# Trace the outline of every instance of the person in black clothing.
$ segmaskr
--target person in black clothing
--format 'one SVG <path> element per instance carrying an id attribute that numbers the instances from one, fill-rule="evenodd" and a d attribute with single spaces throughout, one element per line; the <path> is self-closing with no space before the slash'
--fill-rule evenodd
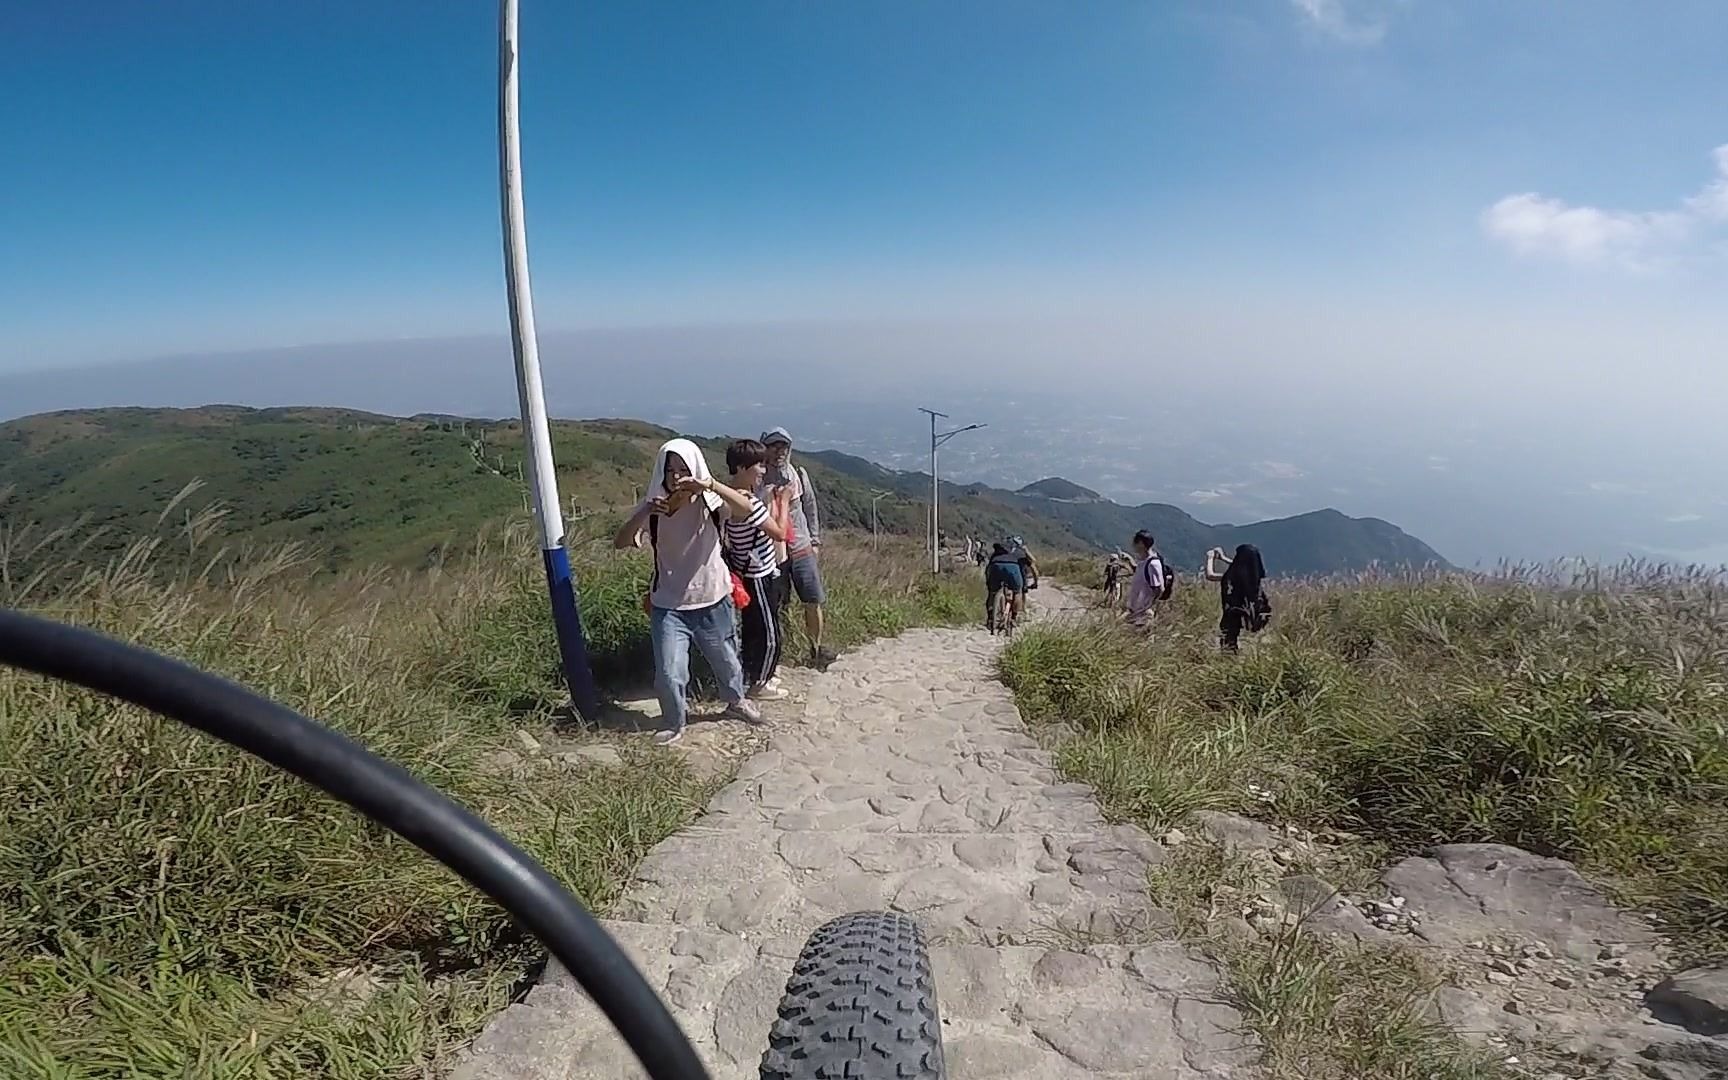
<path id="1" fill-rule="evenodd" d="M 1234 557 L 1226 559 L 1222 548 L 1215 548 L 1207 553 L 1206 580 L 1220 582 L 1222 610 L 1220 629 L 1220 646 L 1226 652 L 1237 652 L 1242 629 L 1258 630 L 1264 624 L 1262 612 L 1269 607 L 1264 600 L 1263 583 L 1266 575 L 1260 553 L 1253 544 L 1238 545 Z"/>

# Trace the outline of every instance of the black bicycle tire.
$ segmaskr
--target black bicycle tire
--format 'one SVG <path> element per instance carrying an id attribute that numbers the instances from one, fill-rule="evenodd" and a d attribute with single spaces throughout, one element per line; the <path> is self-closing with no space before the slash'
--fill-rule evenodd
<path id="1" fill-rule="evenodd" d="M 617 943 L 553 876 L 475 815 L 425 783 L 335 731 L 235 683 L 159 654 L 90 631 L 0 608 L 0 663 L 87 688 L 150 710 L 221 739 L 317 787 L 420 848 L 499 903 L 563 963 L 623 1037 L 653 1080 L 709 1080 L 707 1071 L 665 1005 Z"/>
<path id="2" fill-rule="evenodd" d="M 833 919 L 810 934 L 788 981 L 759 1071 L 760 1080 L 946 1080 L 937 992 L 923 937 L 916 923 L 906 916 L 881 912 L 859 912 Z"/>

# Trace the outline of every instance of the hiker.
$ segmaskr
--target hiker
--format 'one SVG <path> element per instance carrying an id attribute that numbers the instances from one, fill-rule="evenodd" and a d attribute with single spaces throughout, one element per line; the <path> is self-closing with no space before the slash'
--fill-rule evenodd
<path id="1" fill-rule="evenodd" d="M 719 681 L 728 714 L 760 724 L 761 713 L 747 697 L 739 655 L 731 576 L 721 552 L 724 515 L 748 519 L 758 507 L 746 495 L 714 480 L 699 447 L 682 438 L 668 441 L 658 451 L 645 497 L 615 534 L 614 546 L 623 549 L 642 546 L 645 534 L 653 550 L 654 570 L 647 601 L 655 666 L 655 682 L 665 727 L 654 736 L 657 743 L 672 744 L 682 737 L 686 724 L 690 645 L 695 643 Z"/>
<path id="2" fill-rule="evenodd" d="M 785 559 L 778 568 L 775 604 L 779 627 L 785 627 L 784 615 L 794 590 L 803 608 L 805 628 L 811 643 L 811 661 L 819 668 L 834 660 L 834 655 L 823 648 L 825 590 L 818 563 L 818 553 L 822 543 L 816 493 L 807 471 L 791 462 L 792 438 L 784 428 L 772 428 L 761 435 L 761 440 L 768 452 L 768 465 L 763 488 L 758 491 L 768 503 L 782 490 L 789 505 L 791 533 L 786 542 Z"/>
<path id="3" fill-rule="evenodd" d="M 786 689 L 769 685 L 778 665 L 781 639 L 774 604 L 773 583 L 778 574 L 777 544 L 786 540 L 786 500 L 782 497 L 772 512 L 753 492 L 760 486 L 767 467 L 767 450 L 762 443 L 751 438 L 734 441 L 726 451 L 730 487 L 745 494 L 753 509 L 743 519 L 734 514 L 726 520 L 723 535 L 724 558 L 743 584 L 750 601 L 739 615 L 742 626 L 742 662 L 749 696 L 760 700 L 778 700 L 787 696 Z"/>
<path id="4" fill-rule="evenodd" d="M 1128 594 L 1127 609 L 1127 622 L 1138 630 L 1150 633 L 1154 620 L 1154 605 L 1164 597 L 1166 580 L 1164 562 L 1155 549 L 1155 540 L 1151 531 L 1142 529 L 1133 536 L 1132 546 L 1138 560 L 1135 566 Z"/>
<path id="5" fill-rule="evenodd" d="M 1104 583 L 1103 587 L 1106 605 L 1113 607 L 1120 603 L 1122 598 L 1121 579 L 1123 565 L 1119 552 L 1108 555 L 1104 568 Z"/>
<path id="6" fill-rule="evenodd" d="M 998 594 L 1005 590 L 1009 593 L 1009 610 L 1016 619 L 1019 614 L 1018 603 L 1026 588 L 1025 573 L 1018 552 L 1011 550 L 1006 543 L 996 542 L 993 546 L 986 568 L 987 593 L 985 603 L 985 628 L 993 633 L 997 629 L 995 617 L 995 601 Z"/>
<path id="7" fill-rule="evenodd" d="M 1270 616 L 1271 608 L 1263 589 L 1265 570 L 1260 553 L 1253 544 L 1240 544 L 1232 558 L 1226 558 L 1222 548 L 1213 548 L 1207 554 L 1205 576 L 1207 580 L 1220 582 L 1222 610 L 1220 626 L 1220 646 L 1223 651 L 1234 653 L 1238 650 L 1240 634 L 1245 627 L 1255 633 L 1265 626 Z"/>
<path id="8" fill-rule="evenodd" d="M 1015 556 L 1021 568 L 1025 583 L 1019 598 L 1022 609 L 1017 611 L 1017 615 L 1023 614 L 1027 590 L 1036 589 L 1039 583 L 1039 575 L 1035 560 L 1031 555 L 1023 539 L 1018 535 L 1007 538 L 1006 545 L 1009 553 Z"/>

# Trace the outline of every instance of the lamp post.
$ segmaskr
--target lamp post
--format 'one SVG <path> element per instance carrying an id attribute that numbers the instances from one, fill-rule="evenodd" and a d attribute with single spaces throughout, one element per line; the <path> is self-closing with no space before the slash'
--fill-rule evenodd
<path id="1" fill-rule="evenodd" d="M 871 506 L 872 538 L 872 551 L 879 550 L 879 528 L 878 505 L 882 499 L 890 496 L 893 492 L 879 492 L 872 497 Z"/>
<path id="2" fill-rule="evenodd" d="M 983 428 L 987 424 L 973 424 L 938 433 L 938 420 L 948 418 L 947 414 L 920 407 L 919 411 L 929 414 L 931 425 L 931 437 L 930 460 L 932 483 L 928 540 L 931 552 L 933 573 L 940 573 L 940 551 L 938 451 L 939 447 L 958 434 Z"/>
<path id="3" fill-rule="evenodd" d="M 524 435 L 527 449 L 525 479 L 531 494 L 563 673 L 578 713 L 591 723 L 600 720 L 600 700 L 590 666 L 568 554 L 563 545 L 564 532 L 539 363 L 526 244 L 519 137 L 518 57 L 518 0 L 500 0 L 499 117 L 500 190 L 505 270 L 512 341 Z"/>

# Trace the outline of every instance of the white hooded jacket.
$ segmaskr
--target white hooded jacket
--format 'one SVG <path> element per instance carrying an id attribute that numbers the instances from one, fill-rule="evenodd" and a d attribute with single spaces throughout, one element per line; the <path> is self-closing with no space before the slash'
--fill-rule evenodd
<path id="1" fill-rule="evenodd" d="M 656 569 L 650 600 L 652 607 L 670 610 L 692 610 L 711 606 L 731 596 L 731 576 L 723 558 L 720 533 L 714 517 L 725 504 L 712 492 L 702 494 L 670 515 L 653 515 L 650 526 Z M 698 480 L 712 477 L 701 449 L 688 439 L 676 439 L 666 442 L 656 454 L 652 476 L 643 501 L 670 495 L 665 483 L 665 461 L 667 453 L 678 455 Z"/>

